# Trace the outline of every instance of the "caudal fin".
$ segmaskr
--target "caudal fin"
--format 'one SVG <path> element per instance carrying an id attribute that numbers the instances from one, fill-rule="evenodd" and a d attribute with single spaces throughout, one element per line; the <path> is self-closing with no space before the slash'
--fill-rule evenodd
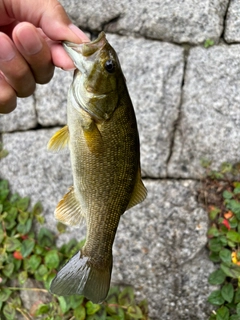
<path id="1" fill-rule="evenodd" d="M 94 268 L 89 262 L 89 257 L 81 257 L 81 253 L 79 252 L 71 258 L 62 268 L 57 274 L 55 278 L 52 281 L 50 288 L 50 292 L 60 296 L 63 296 L 76 294 L 83 295 L 94 303 L 99 303 L 103 302 L 107 295 L 109 290 L 111 276 L 112 264 L 112 260 L 109 266 L 106 270 L 98 269 Z"/>

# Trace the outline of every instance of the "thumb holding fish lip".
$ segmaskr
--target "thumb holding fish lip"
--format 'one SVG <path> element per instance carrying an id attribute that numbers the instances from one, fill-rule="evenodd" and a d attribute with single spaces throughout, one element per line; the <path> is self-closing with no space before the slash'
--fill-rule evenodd
<path id="1" fill-rule="evenodd" d="M 3 46 L 0 50 L 0 113 L 10 113 L 16 106 L 16 96 L 28 96 L 32 94 L 36 83 L 47 83 L 52 77 L 54 68 L 53 64 L 64 69 L 70 69 L 74 68 L 73 62 L 68 56 L 60 44 L 60 40 L 66 40 L 78 43 L 89 41 L 88 37 L 79 29 L 72 24 L 64 9 L 57 0 L 0 0 L 0 33 L 1 39 L 4 39 L 8 46 Z M 45 69 L 41 69 L 41 64 Z M 19 72 L 16 72 L 16 67 Z"/>

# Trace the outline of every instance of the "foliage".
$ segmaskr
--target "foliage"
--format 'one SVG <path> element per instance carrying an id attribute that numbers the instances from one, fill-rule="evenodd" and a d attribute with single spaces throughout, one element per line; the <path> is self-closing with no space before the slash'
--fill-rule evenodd
<path id="1" fill-rule="evenodd" d="M 0 319 L 10 320 L 19 318 L 20 314 L 26 319 L 63 320 L 68 319 L 85 320 L 83 319 L 91 320 L 116 319 L 120 320 L 143 319 L 148 319 L 147 303 L 145 300 L 137 304 L 135 300 L 133 289 L 128 286 L 121 291 L 118 287 L 112 287 L 106 300 L 103 304 L 94 304 L 81 296 L 58 297 L 48 293 L 50 283 L 60 266 L 64 263 L 78 250 L 83 246 L 83 240 L 79 244 L 74 238 L 57 249 L 56 242 L 57 236 L 50 230 L 42 226 L 37 234 L 34 230 L 33 225 L 37 223 L 43 224 L 42 207 L 40 203 L 35 204 L 31 211 L 29 208 L 30 199 L 27 197 L 22 198 L 17 194 L 10 195 L 8 182 L 5 180 L 0 180 Z M 27 310 L 19 292 L 28 291 L 31 293 L 37 291 L 47 298 L 38 301 Z M 39 284 L 34 288 L 25 288 L 24 286 L 28 279 L 31 279 Z M 62 224 L 57 225 L 59 233 L 64 232 L 65 228 Z"/>
<path id="2" fill-rule="evenodd" d="M 240 320 L 240 182 L 233 179 L 236 174 L 239 174 L 239 166 L 226 163 L 222 165 L 220 171 L 213 171 L 209 170 L 210 164 L 205 161 L 208 176 L 204 181 L 204 185 L 200 194 L 207 204 L 208 214 L 209 214 L 210 226 L 208 230 L 208 246 L 210 253 L 209 257 L 217 266 L 216 270 L 210 274 L 208 280 L 211 285 L 216 285 L 219 287 L 212 292 L 208 298 L 208 302 L 216 307 L 209 319 L 210 320 Z"/>
<path id="3" fill-rule="evenodd" d="M 204 47 L 207 48 L 208 48 L 214 45 L 214 40 L 210 39 L 206 39 L 204 43 Z"/>

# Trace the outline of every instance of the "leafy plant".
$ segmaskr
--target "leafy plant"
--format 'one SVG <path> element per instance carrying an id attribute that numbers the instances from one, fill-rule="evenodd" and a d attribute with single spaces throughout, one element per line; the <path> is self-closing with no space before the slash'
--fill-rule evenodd
<path id="1" fill-rule="evenodd" d="M 211 285 L 217 285 L 218 289 L 214 290 L 208 298 L 208 302 L 216 307 L 209 319 L 210 320 L 240 320 L 240 182 L 233 180 L 235 174 L 239 172 L 238 166 L 225 163 L 222 165 L 220 171 L 212 171 L 209 169 L 210 163 L 206 166 L 208 175 L 204 181 L 204 185 L 200 193 L 200 198 L 206 202 L 209 216 L 210 224 L 208 231 L 208 247 L 210 251 L 209 257 L 217 266 L 216 270 L 210 274 L 208 280 Z"/>
<path id="2" fill-rule="evenodd" d="M 112 287 L 106 300 L 103 304 L 94 304 L 83 296 L 74 296 L 60 297 L 48 294 L 48 291 L 50 283 L 60 266 L 66 262 L 73 254 L 83 246 L 84 241 L 77 242 L 74 238 L 57 249 L 56 243 L 57 235 L 48 229 L 42 226 L 37 234 L 36 234 L 32 226 L 36 223 L 43 224 L 42 207 L 40 203 L 35 204 L 31 211 L 29 208 L 30 199 L 27 197 L 22 198 L 17 194 L 11 194 L 7 180 L 0 180 L 0 319 L 5 320 L 10 320 L 17 319 L 20 314 L 26 319 L 63 320 L 71 319 L 82 320 L 91 320 L 116 319 L 121 320 L 144 319 L 148 319 L 148 311 L 146 299 L 136 304 L 133 289 L 130 287 L 125 287 L 122 291 L 117 287 Z M 28 291 L 30 295 L 36 292 L 41 292 L 43 298 L 37 301 L 28 309 L 24 306 L 24 302 L 19 292 Z M 36 287 L 28 288 L 24 287 L 29 279 L 37 283 Z M 61 224 L 57 225 L 59 233 L 65 232 L 65 227 Z"/>

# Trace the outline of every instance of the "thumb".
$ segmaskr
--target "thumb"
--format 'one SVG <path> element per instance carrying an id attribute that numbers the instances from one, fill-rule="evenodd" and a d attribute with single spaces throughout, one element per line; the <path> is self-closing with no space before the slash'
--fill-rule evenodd
<path id="1" fill-rule="evenodd" d="M 40 27 L 43 31 L 50 39 L 58 41 L 65 40 L 78 43 L 83 42 L 89 41 L 88 37 L 79 29 L 75 26 L 72 23 L 61 4 L 56 0 L 13 0 L 2 0 L 9 18 L 14 19 L 21 22 L 23 21 L 27 21 L 31 23 L 37 27 Z"/>

